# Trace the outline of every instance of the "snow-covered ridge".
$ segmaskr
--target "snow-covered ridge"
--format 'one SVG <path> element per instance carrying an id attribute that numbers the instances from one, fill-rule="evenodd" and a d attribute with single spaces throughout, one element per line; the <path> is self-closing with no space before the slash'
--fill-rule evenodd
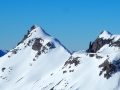
<path id="1" fill-rule="evenodd" d="M 114 35 L 109 32 L 105 30 L 103 31 L 102 32 L 98 37 L 103 39 L 107 39 L 105 40 L 109 39 L 113 40 L 113 42 L 120 40 L 120 35 Z"/>
<path id="2" fill-rule="evenodd" d="M 71 53 L 65 46 L 60 43 L 60 41 L 57 39 L 53 37 L 48 34 L 40 26 L 37 25 L 33 25 L 30 30 L 28 31 L 27 35 L 24 36 L 23 40 L 21 42 L 19 42 L 19 44 L 18 44 L 19 46 L 17 46 L 16 48 L 20 47 L 21 45 L 23 45 L 23 43 L 28 43 L 28 42 L 31 42 L 34 41 L 36 38 L 40 38 L 44 40 L 44 43 L 42 43 L 44 45 L 47 44 L 49 42 L 56 44 L 56 46 L 60 47 L 59 46 L 65 49 L 67 52 Z M 20 45 L 19 44 L 20 44 Z"/>
<path id="3" fill-rule="evenodd" d="M 103 31 L 102 32 L 99 36 L 99 38 L 108 39 L 110 38 L 112 34 L 105 30 Z"/>

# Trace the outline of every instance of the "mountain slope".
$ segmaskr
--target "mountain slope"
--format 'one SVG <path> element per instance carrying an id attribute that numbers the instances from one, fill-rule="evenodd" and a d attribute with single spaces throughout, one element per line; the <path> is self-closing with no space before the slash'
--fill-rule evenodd
<path id="1" fill-rule="evenodd" d="M 62 65 L 69 56 L 70 55 L 65 48 L 61 46 L 61 44 L 52 37 L 46 34 L 40 27 L 36 26 L 34 26 L 34 29 L 29 32 L 26 39 L 22 40 L 22 42 L 16 47 L 9 52 L 4 57 L 0 59 L 0 66 L 1 70 L 0 77 L 1 75 L 0 84 L 0 89 L 3 90 L 20 90 L 17 88 L 21 87 L 21 84 L 22 83 L 16 83 L 21 79 L 22 79 L 21 81 L 26 87 L 26 84 L 31 86 L 31 82 L 32 83 L 41 78 L 45 75 L 52 73 L 52 71 L 58 68 Z M 41 38 L 40 42 L 36 43 L 39 38 Z M 27 88 L 23 86 L 22 86 L 23 88 Z M 4 70 L 4 71 L 2 70 L 3 68 Z M 34 73 L 32 72 L 35 71 Z M 40 51 L 39 49 L 40 47 Z M 57 60 L 58 59 L 60 60 Z"/>
<path id="2" fill-rule="evenodd" d="M 30 30 L 18 44 L 16 47 L 9 51 L 6 55 L 1 58 L 0 59 L 0 90 L 120 90 L 120 84 L 119 86 L 120 78 L 120 49 L 118 43 L 117 44 L 113 42 L 115 39 L 115 42 L 119 42 L 119 35 L 113 35 L 107 32 L 108 31 L 103 31 L 93 43 L 90 43 L 89 48 L 87 51 L 81 51 L 75 52 L 72 54 L 56 39 L 47 34 L 43 29 L 36 25 L 33 25 Z M 101 43 L 102 41 L 102 45 L 100 45 Z M 110 40 L 110 42 L 107 41 Z"/>

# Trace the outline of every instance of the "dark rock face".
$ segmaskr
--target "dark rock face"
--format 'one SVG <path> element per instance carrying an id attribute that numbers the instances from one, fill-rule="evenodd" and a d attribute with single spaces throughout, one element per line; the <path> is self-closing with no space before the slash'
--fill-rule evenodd
<path id="1" fill-rule="evenodd" d="M 39 42 L 43 39 L 39 38 L 36 38 L 34 44 L 32 45 L 32 49 L 36 51 L 42 50 L 41 49 L 41 48 L 43 45 Z"/>
<path id="2" fill-rule="evenodd" d="M 109 47 L 116 46 L 116 47 L 120 47 L 120 40 L 113 42 L 113 39 L 109 39 L 97 38 L 92 44 L 90 41 L 89 48 L 88 50 L 87 48 L 87 52 L 90 53 L 95 53 L 102 47 L 106 44 L 109 44 Z"/>
<path id="3" fill-rule="evenodd" d="M 36 55 L 35 56 L 35 57 L 39 58 L 37 57 L 41 55 L 41 51 L 38 51 Z"/>
<path id="4" fill-rule="evenodd" d="M 50 49 L 55 48 L 54 44 L 50 42 L 49 42 L 46 44 Z"/>
<path id="5" fill-rule="evenodd" d="M 24 38 L 16 45 L 20 45 L 19 44 L 24 42 L 28 37 L 28 36 L 32 30 L 36 28 L 34 24 L 30 29 L 30 32 L 29 29 L 26 35 L 24 35 Z"/>
<path id="6" fill-rule="evenodd" d="M 33 25 L 30 30 L 31 31 L 36 28 L 35 25 Z"/>
<path id="7" fill-rule="evenodd" d="M 29 33 L 30 35 L 29 29 L 28 32 L 25 36 L 24 34 L 24 38 L 16 45 L 20 45 L 19 44 L 24 42 L 28 37 Z"/>
<path id="8" fill-rule="evenodd" d="M 112 73 L 114 72 L 114 74 L 117 70 L 116 66 L 108 61 L 109 60 L 105 60 L 100 66 L 99 64 L 99 68 L 103 67 L 102 70 L 101 72 L 100 70 L 99 76 L 102 75 L 102 74 L 105 70 L 106 72 L 104 75 L 105 78 L 109 79 Z"/>
<path id="9" fill-rule="evenodd" d="M 115 42 L 110 42 L 112 43 L 108 46 L 113 46 L 120 47 L 120 40 L 119 40 Z"/>
<path id="10" fill-rule="evenodd" d="M 53 49 L 53 45 L 55 48 L 54 43 L 50 42 L 47 42 L 46 45 L 44 45 L 41 43 L 45 41 L 41 38 L 35 38 L 35 40 L 32 46 L 32 49 L 36 51 L 37 51 L 37 52 L 34 58 L 33 57 L 33 61 L 36 61 L 39 56 L 44 53 L 45 54 L 47 54 L 49 51 L 49 49 Z"/>
<path id="11" fill-rule="evenodd" d="M 92 53 L 93 53 L 97 52 L 100 48 L 106 44 L 110 44 L 111 41 L 112 43 L 112 39 L 109 39 L 105 40 L 101 38 L 97 38 L 91 45 L 91 41 L 89 47 L 90 48 L 86 51 Z"/>

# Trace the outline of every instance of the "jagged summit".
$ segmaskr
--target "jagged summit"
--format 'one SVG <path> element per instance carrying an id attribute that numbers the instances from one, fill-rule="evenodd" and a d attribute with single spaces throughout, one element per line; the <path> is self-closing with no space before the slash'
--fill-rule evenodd
<path id="1" fill-rule="evenodd" d="M 120 41 L 120 35 L 111 34 L 109 31 L 103 30 L 98 37 L 99 38 L 108 40 L 109 39 L 113 41 L 114 42 L 118 41 L 119 39 Z"/>
<path id="2" fill-rule="evenodd" d="M 96 52 L 100 50 L 103 46 L 108 45 L 110 46 L 108 47 L 117 46 L 115 47 L 120 47 L 120 35 L 114 35 L 109 32 L 105 30 L 103 30 L 96 40 L 92 43 L 90 41 L 89 48 L 88 50 L 87 48 L 87 52 L 95 53 Z"/>
<path id="3" fill-rule="evenodd" d="M 105 30 L 104 30 L 100 33 L 99 38 L 108 39 L 110 38 L 112 34 L 109 32 Z"/>
<path id="4" fill-rule="evenodd" d="M 30 34 L 31 33 L 35 32 L 37 35 L 38 36 L 44 37 L 47 36 L 51 36 L 47 34 L 41 27 L 37 25 L 33 25 L 30 30 Z"/>
<path id="5" fill-rule="evenodd" d="M 49 37 L 51 36 L 47 34 L 41 27 L 37 25 L 33 25 L 30 29 L 30 31 L 29 29 L 26 35 L 24 35 L 24 37 L 18 44 L 18 45 L 22 43 L 27 39 L 29 39 L 41 37 L 42 39 L 42 37 L 46 38 L 44 37 Z"/>
<path id="6" fill-rule="evenodd" d="M 40 47 L 47 45 L 52 45 L 52 47 L 60 47 L 64 48 L 67 52 L 71 54 L 71 53 L 65 46 L 60 43 L 60 41 L 46 33 L 41 27 L 37 25 L 33 25 L 30 29 L 29 31 L 28 29 L 28 32 L 25 36 L 24 34 L 24 39 L 23 37 L 22 41 L 19 42 L 16 48 L 21 47 L 25 46 L 24 47 L 30 46 L 30 44 L 34 44 L 32 45 L 32 49 L 36 50 L 39 49 L 37 50 L 43 49 Z"/>

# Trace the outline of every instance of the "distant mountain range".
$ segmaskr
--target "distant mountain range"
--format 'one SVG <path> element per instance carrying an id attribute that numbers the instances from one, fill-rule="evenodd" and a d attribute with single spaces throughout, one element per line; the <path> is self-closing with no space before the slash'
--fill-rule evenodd
<path id="1" fill-rule="evenodd" d="M 79 51 L 71 53 L 65 46 L 60 43 L 60 41 L 53 37 L 49 35 L 40 27 L 36 25 L 33 25 L 24 37 L 17 45 L 16 47 L 11 50 L 6 54 L 2 57 L 0 59 L 0 90 L 120 90 L 120 35 L 114 35 L 109 32 L 105 30 L 100 33 L 97 38 L 94 42 L 90 42 L 89 47 L 89 48 L 83 51 Z"/>
<path id="2" fill-rule="evenodd" d="M 4 56 L 8 51 L 9 50 L 3 51 L 5 50 L 0 50 L 0 57 Z"/>

